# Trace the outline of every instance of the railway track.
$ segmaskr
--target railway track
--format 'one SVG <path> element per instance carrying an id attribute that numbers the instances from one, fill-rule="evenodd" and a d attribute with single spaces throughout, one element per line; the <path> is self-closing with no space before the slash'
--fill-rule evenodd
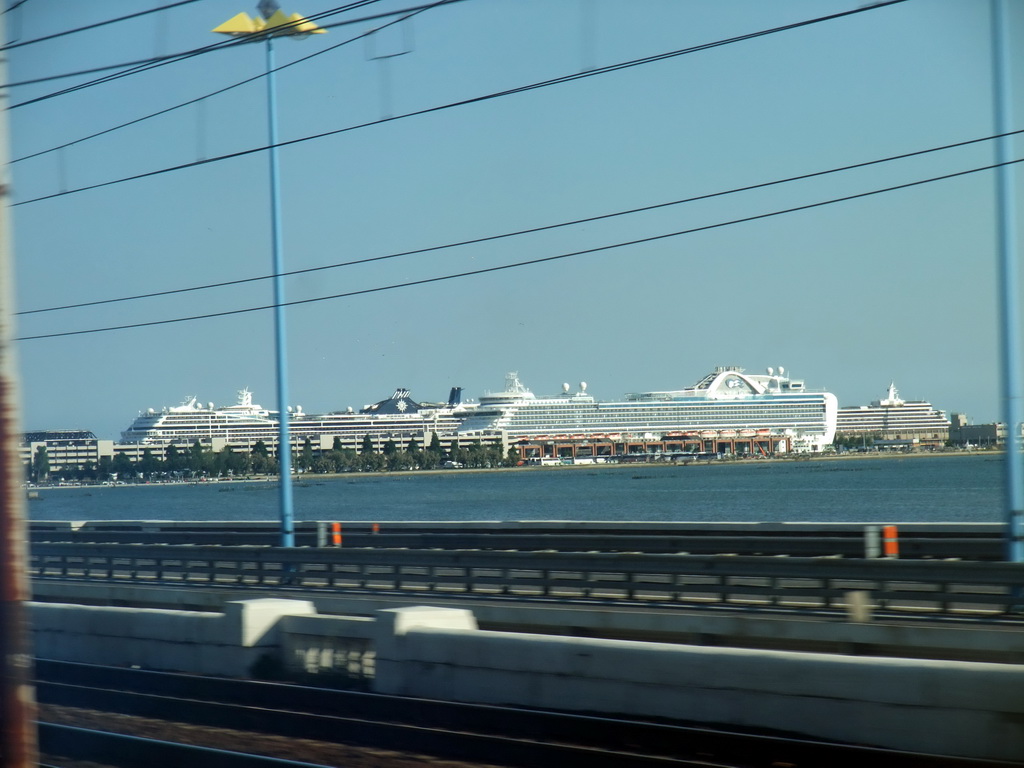
<path id="1" fill-rule="evenodd" d="M 149 768 L 176 766 L 232 768 L 324 765 L 320 760 L 306 760 L 302 745 L 312 743 L 354 746 L 420 755 L 472 765 L 545 767 L 632 768 L 683 766 L 754 768 L 773 766 L 898 766 L 902 768 L 1007 765 L 989 762 L 796 739 L 777 734 L 736 733 L 691 726 L 418 699 L 263 682 L 223 679 L 40 660 L 36 661 L 37 695 L 44 712 L 86 710 L 172 724 L 187 724 L 194 730 L 242 733 L 253 754 L 260 751 L 263 740 L 287 740 L 292 747 L 288 762 L 272 762 L 265 757 L 197 750 L 168 738 L 146 742 L 131 734 L 109 734 L 52 723 L 40 724 L 42 751 L 71 760 L 91 760 L 114 766 L 145 765 Z M 357 765 L 332 759 L 331 765 Z"/>

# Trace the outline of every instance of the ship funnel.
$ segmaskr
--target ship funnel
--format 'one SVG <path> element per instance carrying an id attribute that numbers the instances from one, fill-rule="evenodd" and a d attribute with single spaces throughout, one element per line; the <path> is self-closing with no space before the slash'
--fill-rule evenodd
<path id="1" fill-rule="evenodd" d="M 462 387 L 452 387 L 449 396 L 448 405 L 453 407 L 459 405 L 461 402 L 461 397 Z"/>

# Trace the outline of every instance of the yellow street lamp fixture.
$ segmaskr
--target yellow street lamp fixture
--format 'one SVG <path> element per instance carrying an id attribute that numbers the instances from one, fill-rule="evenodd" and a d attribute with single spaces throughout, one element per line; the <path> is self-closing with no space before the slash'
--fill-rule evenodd
<path id="1" fill-rule="evenodd" d="M 277 150 L 278 138 L 273 38 L 278 37 L 302 38 L 312 34 L 321 34 L 327 31 L 298 14 L 285 15 L 275 0 L 262 0 L 257 7 L 260 17 L 251 17 L 243 11 L 211 31 L 216 33 L 259 41 L 266 40 L 266 54 L 270 183 L 273 272 L 279 435 L 278 442 L 280 516 L 281 522 L 281 547 L 294 547 L 294 518 L 292 496 L 290 426 L 289 421 L 286 331 L 285 325 L 280 192 Z"/>
<path id="2" fill-rule="evenodd" d="M 253 36 L 260 33 L 275 36 L 303 37 L 310 34 L 322 34 L 327 31 L 297 13 L 287 16 L 277 7 L 271 9 L 261 2 L 260 13 L 267 13 L 266 17 L 261 16 L 253 17 L 244 12 L 238 14 L 211 31 L 217 33 L 237 37 Z"/>

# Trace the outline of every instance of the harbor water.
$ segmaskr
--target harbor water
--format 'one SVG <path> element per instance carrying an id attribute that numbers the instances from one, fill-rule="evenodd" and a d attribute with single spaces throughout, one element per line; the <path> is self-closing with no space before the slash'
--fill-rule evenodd
<path id="1" fill-rule="evenodd" d="M 427 473 L 357 474 L 334 477 L 304 476 L 296 479 L 294 492 L 295 520 L 388 521 L 459 521 L 571 520 L 576 521 L 896 522 L 1001 522 L 1004 518 L 1003 456 L 991 454 L 820 460 L 715 462 L 692 465 L 596 465 L 580 467 Z M 28 504 L 30 520 L 136 520 L 197 521 L 272 520 L 278 517 L 276 482 L 247 482 L 42 488 Z"/>

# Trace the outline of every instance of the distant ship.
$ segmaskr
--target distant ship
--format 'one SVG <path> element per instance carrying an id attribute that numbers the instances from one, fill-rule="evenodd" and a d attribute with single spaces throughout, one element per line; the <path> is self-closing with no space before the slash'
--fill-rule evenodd
<path id="1" fill-rule="evenodd" d="M 505 431 L 509 441 L 544 443 L 564 441 L 610 442 L 711 441 L 716 445 L 723 441 L 771 441 L 770 450 L 820 451 L 832 443 L 836 429 L 837 399 L 831 392 L 806 390 L 803 382 L 786 377 L 784 368 L 768 368 L 766 374 L 749 374 L 739 367 L 718 367 L 688 389 L 627 394 L 622 401 L 599 401 L 589 394 L 584 381 L 574 393 L 566 383 L 559 395 L 539 398 L 522 384 L 517 373 L 508 373 L 504 391 L 480 396 L 478 407 L 464 416 L 458 433 L 471 438 Z"/>
<path id="2" fill-rule="evenodd" d="M 869 406 L 844 407 L 839 409 L 837 419 L 837 432 L 843 435 L 873 435 L 884 441 L 920 442 L 938 444 L 944 442 L 949 436 L 950 422 L 943 411 L 934 408 L 931 403 L 924 401 L 906 401 L 901 398 L 895 384 L 891 381 L 884 399 L 872 402 Z"/>
<path id="3" fill-rule="evenodd" d="M 416 438 L 422 446 L 435 432 L 441 436 L 454 434 L 462 412 L 472 407 L 461 403 L 461 388 L 452 388 L 448 404 L 421 404 L 411 400 L 409 390 L 398 388 L 390 398 L 366 406 L 357 412 L 353 410 L 316 415 L 304 413 L 300 405 L 288 413 L 291 441 L 301 444 L 308 436 L 318 450 L 331 448 L 335 437 L 340 437 L 344 448 L 357 448 L 367 435 L 376 443 L 391 439 L 401 446 Z M 139 415 L 121 435 L 122 443 L 152 445 L 226 444 L 252 447 L 258 440 L 269 446 L 276 445 L 279 431 L 279 413 L 254 403 L 249 389 L 241 389 L 235 406 L 215 407 L 213 403 L 203 404 L 195 397 L 186 398 L 182 405 L 149 410 Z"/>

